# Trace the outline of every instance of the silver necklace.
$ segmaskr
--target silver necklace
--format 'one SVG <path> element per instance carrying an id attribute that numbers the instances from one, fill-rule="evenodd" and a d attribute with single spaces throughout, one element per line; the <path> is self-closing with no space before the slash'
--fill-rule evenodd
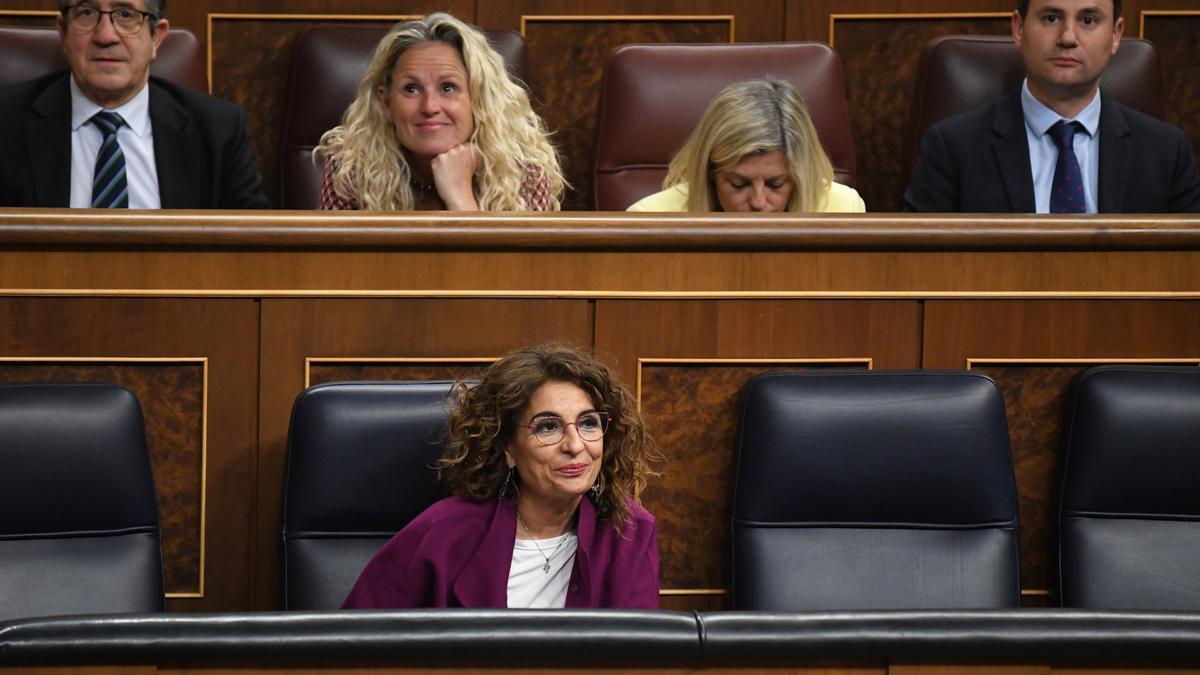
<path id="1" fill-rule="evenodd" d="M 546 555 L 544 551 L 538 543 L 538 541 L 532 534 L 518 513 L 517 518 L 518 522 L 545 561 L 542 567 L 544 573 L 549 573 L 551 566 L 550 560 L 559 550 L 567 537 L 561 534 L 558 543 L 550 554 Z"/>

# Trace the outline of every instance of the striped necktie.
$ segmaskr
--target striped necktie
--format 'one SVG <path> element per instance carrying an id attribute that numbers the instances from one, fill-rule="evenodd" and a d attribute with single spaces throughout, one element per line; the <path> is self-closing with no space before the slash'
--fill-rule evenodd
<path id="1" fill-rule="evenodd" d="M 1084 129 L 1079 122 L 1067 122 L 1061 119 L 1051 127 L 1048 132 L 1058 148 L 1059 154 L 1052 180 L 1049 213 L 1083 213 L 1087 210 L 1081 170 L 1073 145 L 1075 133 Z"/>
<path id="2" fill-rule="evenodd" d="M 126 123 L 118 113 L 102 111 L 91 118 L 91 122 L 97 126 L 104 136 L 95 165 L 91 207 L 96 208 L 128 208 L 129 204 L 125 159 L 123 152 L 118 142 L 117 130 Z"/>

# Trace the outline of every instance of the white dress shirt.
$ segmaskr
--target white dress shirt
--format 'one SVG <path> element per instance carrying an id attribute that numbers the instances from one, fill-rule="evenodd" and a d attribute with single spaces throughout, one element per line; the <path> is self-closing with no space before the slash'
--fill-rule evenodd
<path id="1" fill-rule="evenodd" d="M 1073 145 L 1083 179 L 1086 213 L 1098 213 L 1098 174 L 1100 155 L 1099 121 L 1101 108 L 1101 100 L 1098 90 L 1090 103 L 1073 119 L 1066 119 L 1036 99 L 1031 93 L 1026 79 L 1022 86 L 1021 101 L 1024 114 L 1032 173 L 1036 213 L 1048 214 L 1054 173 L 1059 153 L 1053 138 L 1046 132 L 1060 120 L 1080 122 L 1085 131 L 1074 134 Z"/>
<path id="2" fill-rule="evenodd" d="M 117 140 L 124 154 L 130 209 L 159 209 L 161 205 L 149 108 L 149 86 L 144 86 L 136 96 L 125 104 L 111 111 L 120 115 L 126 123 L 117 131 Z M 88 98 L 81 90 L 72 75 L 70 83 L 72 109 L 71 114 L 71 162 L 70 207 L 75 208 L 87 208 L 91 207 L 95 165 L 103 140 L 103 134 L 97 126 L 89 121 L 95 114 L 105 109 Z"/>

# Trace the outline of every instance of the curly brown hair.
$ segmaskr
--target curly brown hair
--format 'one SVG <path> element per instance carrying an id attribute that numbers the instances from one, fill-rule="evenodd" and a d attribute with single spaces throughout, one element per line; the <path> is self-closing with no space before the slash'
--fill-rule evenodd
<path id="1" fill-rule="evenodd" d="M 584 350 L 560 345 L 539 345 L 511 352 L 489 367 L 478 385 L 473 386 L 460 382 L 455 386 L 446 452 L 437 463 L 439 475 L 453 495 L 477 501 L 496 499 L 509 469 L 505 459 L 505 452 L 519 424 L 518 417 L 541 386 L 550 381 L 574 383 L 589 396 L 597 410 L 608 413 L 612 420 L 604 438 L 603 458 L 598 479 L 600 493 L 592 498 L 599 518 L 609 521 L 619 532 L 628 517 L 628 499 L 637 500 L 649 477 L 657 475 L 652 468 L 663 460 L 647 435 L 634 397 L 626 386 L 619 382 L 608 367 Z"/>

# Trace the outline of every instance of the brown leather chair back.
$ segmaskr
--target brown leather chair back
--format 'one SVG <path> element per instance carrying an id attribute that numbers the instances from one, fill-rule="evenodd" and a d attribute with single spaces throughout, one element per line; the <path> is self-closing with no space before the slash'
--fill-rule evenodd
<path id="1" fill-rule="evenodd" d="M 30 27 L 0 27 L 0 86 L 15 84 L 68 68 L 68 64 L 62 52 L 60 39 L 55 29 Z M 171 28 L 151 67 L 151 75 L 204 92 L 208 91 L 207 74 L 199 43 L 195 35 L 185 29 Z"/>
<path id="2" fill-rule="evenodd" d="M 642 44 L 618 46 L 609 56 L 604 73 L 597 130 L 594 172 L 595 205 L 598 210 L 622 210 L 639 199 L 660 190 L 669 162 L 699 121 L 712 99 L 728 84 L 769 75 L 792 82 L 803 97 L 822 142 L 831 159 L 838 182 L 854 186 L 854 149 L 851 137 L 840 58 L 826 43 L 812 42 L 758 44 Z"/>
<path id="3" fill-rule="evenodd" d="M 1010 36 L 951 35 L 932 39 L 924 47 L 919 64 L 917 84 L 910 122 L 910 134 L 906 141 L 907 169 L 915 164 L 917 150 L 928 128 L 941 119 L 984 105 L 1019 87 L 1025 75 L 1024 62 Z M 1100 82 L 1105 93 L 1123 105 L 1162 119 L 1165 111 L 1161 62 L 1154 44 L 1139 38 L 1123 38 L 1119 49 L 1110 62 Z"/>
<path id="4" fill-rule="evenodd" d="M 340 124 L 345 110 L 353 100 L 358 86 L 378 44 L 391 27 L 355 27 L 322 25 L 313 27 L 302 33 L 294 45 L 281 153 L 281 207 L 285 209 L 318 209 L 323 167 L 314 165 L 311 156 L 323 133 Z M 483 30 L 490 43 L 502 57 L 511 75 L 519 81 L 526 82 L 527 64 L 526 46 L 521 34 L 508 30 Z"/>

